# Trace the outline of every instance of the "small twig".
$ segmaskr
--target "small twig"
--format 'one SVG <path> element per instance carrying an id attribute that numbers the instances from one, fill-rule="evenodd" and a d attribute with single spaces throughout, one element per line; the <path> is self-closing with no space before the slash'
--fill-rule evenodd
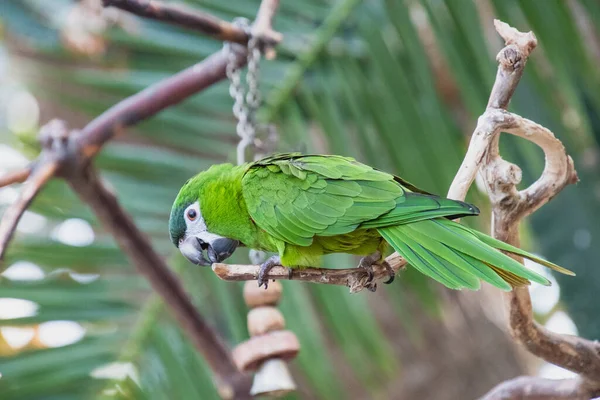
<path id="1" fill-rule="evenodd" d="M 263 46 L 263 51 L 267 60 L 273 59 L 275 55 L 274 46 L 284 38 L 280 33 L 273 31 L 272 26 L 272 22 L 279 4 L 279 0 L 266 0 L 261 2 L 261 4 L 255 20 L 252 27 L 252 35 L 257 38 Z"/>
<path id="2" fill-rule="evenodd" d="M 25 182 L 30 175 L 32 167 L 31 166 L 20 170 L 10 172 L 0 177 L 0 188 L 17 183 L 21 183 Z"/>
<path id="3" fill-rule="evenodd" d="M 532 32 L 522 33 L 502 21 L 494 20 L 494 24 L 498 33 L 505 41 L 506 46 L 499 53 L 496 58 L 499 64 L 496 79 L 488 103 L 488 108 L 507 109 L 509 103 L 520 80 L 524 70 L 525 65 L 530 54 L 534 50 L 537 45 L 537 40 L 535 36 Z"/>
<path id="4" fill-rule="evenodd" d="M 517 399 L 540 400 L 589 400 L 600 396 L 600 390 L 587 387 L 585 382 L 578 378 L 557 380 L 523 376 L 510 380 L 504 382 L 498 385 L 479 400 L 512 400 Z"/>
<path id="5" fill-rule="evenodd" d="M 151 19 L 157 20 L 192 29 L 219 40 L 237 43 L 246 46 L 250 37 L 247 32 L 231 23 L 222 20 L 209 14 L 181 6 L 163 3 L 159 1 L 151 0 L 103 0 L 104 7 L 115 7 L 136 15 Z M 262 32 L 262 40 L 272 46 L 280 42 L 282 35 L 269 29 Z M 272 14 L 267 16 L 266 21 L 270 21 L 274 14 L 276 8 L 273 8 Z"/>
<path id="6" fill-rule="evenodd" d="M 315 268 L 292 269 L 292 280 L 316 283 L 345 286 L 349 287 L 351 293 L 359 292 L 368 286 L 368 277 L 365 270 L 358 268 L 337 269 Z M 258 265 L 241 265 L 216 263 L 211 267 L 219 278 L 228 281 L 238 281 L 257 280 L 260 268 Z M 395 252 L 385 259 L 396 273 L 405 267 L 407 261 Z M 290 279 L 289 270 L 283 267 L 275 267 L 268 273 L 268 279 L 277 280 L 286 280 Z M 374 281 L 379 281 L 389 278 L 388 273 L 384 267 L 377 265 L 373 265 Z"/>
<path id="7" fill-rule="evenodd" d="M 572 159 L 568 156 L 562 143 L 547 129 L 531 121 L 506 111 L 510 100 L 522 75 L 529 55 L 537 43 L 533 33 L 522 33 L 502 22 L 495 21 L 496 29 L 506 42 L 506 47 L 501 50 L 497 58 L 499 65 L 495 83 L 490 96 L 487 109 L 479 119 L 464 160 L 449 190 L 448 197 L 463 201 L 479 170 L 486 182 L 492 206 L 493 218 L 493 236 L 515 246 L 519 246 L 518 224 L 523 218 L 532 213 L 555 196 L 566 186 L 578 181 Z M 568 381 L 550 381 L 533 378 L 521 378 L 504 383 L 487 395 L 485 399 L 563 399 L 563 393 L 591 393 L 600 391 L 600 344 L 575 336 L 561 335 L 550 332 L 534 321 L 530 296 L 527 288 L 518 288 L 507 294 L 510 326 L 513 337 L 525 346 L 529 352 L 547 361 L 580 374 L 584 379 Z M 524 138 L 540 146 L 545 154 L 546 164 L 540 178 L 526 189 L 519 191 L 515 187 L 521 180 L 521 171 L 517 166 L 502 159 L 499 154 L 499 136 L 501 132 L 507 132 Z"/>
<path id="8" fill-rule="evenodd" d="M 5 251 L 15 231 L 19 221 L 24 212 L 29 206 L 35 197 L 43 187 L 53 176 L 59 165 L 58 161 L 51 160 L 34 168 L 17 200 L 6 209 L 0 222 L 0 262 L 4 257 Z M 0 263 L 0 273 L 4 270 L 5 266 Z"/>

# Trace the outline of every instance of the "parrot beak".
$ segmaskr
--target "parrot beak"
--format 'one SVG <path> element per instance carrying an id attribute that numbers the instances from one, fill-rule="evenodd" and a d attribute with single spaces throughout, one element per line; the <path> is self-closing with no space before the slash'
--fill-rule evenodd
<path id="1" fill-rule="evenodd" d="M 210 262 L 204 257 L 202 243 L 197 237 L 193 236 L 189 236 L 180 243 L 179 248 L 180 252 L 191 262 L 194 264 L 204 266 L 210 265 Z"/>
<path id="2" fill-rule="evenodd" d="M 213 263 L 218 263 L 223 261 L 230 257 L 233 253 L 239 244 L 238 240 L 234 240 L 226 238 L 219 238 L 209 243 L 207 253 L 209 260 Z"/>
<path id="3" fill-rule="evenodd" d="M 231 256 L 239 244 L 239 241 L 221 237 L 209 237 L 213 240 L 204 240 L 201 235 L 197 236 L 191 235 L 184 239 L 184 240 L 179 246 L 181 253 L 191 262 L 197 265 L 206 266 L 210 265 L 212 263 L 219 263 Z M 204 250 L 206 250 L 207 259 L 204 254 Z"/>

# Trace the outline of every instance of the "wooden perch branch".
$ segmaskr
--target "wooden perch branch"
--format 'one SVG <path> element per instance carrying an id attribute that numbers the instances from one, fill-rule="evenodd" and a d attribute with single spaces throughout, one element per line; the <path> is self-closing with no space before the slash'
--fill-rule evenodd
<path id="1" fill-rule="evenodd" d="M 291 269 L 291 279 L 293 280 L 316 283 L 346 286 L 350 288 L 350 292 L 353 293 L 360 291 L 366 287 L 368 278 L 366 271 L 359 268 L 335 269 L 317 268 Z M 219 278 L 228 281 L 238 281 L 257 280 L 260 268 L 258 265 L 240 265 L 216 263 L 211 267 Z M 396 273 L 405 267 L 407 261 L 395 252 L 385 259 Z M 268 278 L 274 280 L 285 280 L 290 279 L 289 269 L 279 266 L 274 268 L 268 273 Z M 378 265 L 373 265 L 374 281 L 387 280 L 389 276 L 385 268 Z"/>
<path id="2" fill-rule="evenodd" d="M 115 196 L 101 182 L 91 166 L 91 160 L 101 149 L 104 144 L 128 127 L 136 124 L 181 101 L 226 77 L 227 54 L 219 52 L 201 62 L 126 99 L 106 111 L 81 130 L 70 132 L 64 123 L 57 120 L 49 122 L 40 132 L 41 152 L 32 168 L 7 175 L 0 180 L 3 185 L 24 181 L 28 177 L 20 197 L 4 214 L 0 226 L 0 260 L 21 216 L 46 182 L 55 176 L 64 178 L 85 202 L 89 203 L 99 220 L 113 235 L 119 245 L 142 275 L 148 279 L 154 289 L 163 299 L 213 371 L 221 397 L 241 399 L 249 398 L 251 381 L 247 375 L 239 371 L 223 341 L 195 308 L 180 283 L 159 254 L 154 251 L 149 240 L 135 225 L 132 219 L 120 206 Z M 278 0 L 263 0 L 257 19 L 261 21 L 261 35 L 268 36 L 271 31 L 271 21 L 278 4 Z M 182 11 L 169 13 L 168 21 L 185 25 L 186 18 L 193 18 Z M 246 63 L 246 48 L 238 47 L 238 66 Z M 152 12 L 160 14 L 162 5 L 154 2 L 148 4 Z M 138 1 L 115 1 L 111 3 L 141 5 Z M 1 263 L 0 270 L 5 266 Z"/>
<path id="3" fill-rule="evenodd" d="M 153 0 L 103 0 L 104 7 L 115 7 L 136 15 L 177 25 L 195 30 L 219 40 L 237 43 L 246 46 L 250 38 L 250 34 L 239 27 L 206 13 L 180 6 L 168 4 Z M 264 2 L 260 5 L 265 10 L 259 10 L 257 21 L 263 27 L 261 31 L 261 41 L 269 46 L 273 46 L 280 42 L 282 38 L 281 34 L 272 30 L 271 24 L 277 5 L 270 6 L 269 2 Z"/>
<path id="4" fill-rule="evenodd" d="M 578 181 L 572 159 L 568 156 L 562 143 L 547 129 L 531 121 L 506 111 L 509 102 L 521 77 L 529 55 L 537 43 L 533 33 L 522 33 L 502 22 L 495 21 L 496 28 L 507 44 L 496 57 L 499 65 L 495 83 L 485 112 L 480 116 L 464 160 L 449 190 L 448 197 L 463 201 L 477 173 L 481 173 L 485 181 L 493 207 L 493 237 L 519 247 L 518 225 L 522 218 L 532 213 L 555 196 L 566 186 Z M 527 288 L 519 288 L 507 294 L 507 303 L 509 310 L 509 323 L 513 337 L 526 347 L 528 351 L 547 361 L 580 374 L 582 379 L 563 381 L 549 381 L 536 378 L 522 377 L 502 384 L 483 397 L 487 400 L 508 399 L 561 399 L 565 398 L 588 399 L 600 390 L 600 344 L 579 337 L 556 334 L 548 331 L 534 321 L 530 296 Z M 540 178 L 528 188 L 518 191 L 515 186 L 521 181 L 521 171 L 517 166 L 502 159 L 499 154 L 499 136 L 501 132 L 507 132 L 524 138 L 538 145 L 544 150 L 546 163 Z M 574 393 L 579 397 L 564 397 Z"/>

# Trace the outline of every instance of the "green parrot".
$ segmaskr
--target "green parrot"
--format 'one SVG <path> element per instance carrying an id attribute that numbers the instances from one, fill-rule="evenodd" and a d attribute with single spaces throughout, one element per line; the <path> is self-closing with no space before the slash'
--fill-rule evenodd
<path id="1" fill-rule="evenodd" d="M 378 264 L 388 268 L 391 282 L 395 276 L 384 258 L 389 245 L 419 271 L 450 288 L 478 290 L 482 280 L 509 292 L 513 287 L 527 285 L 532 281 L 545 285 L 551 284 L 546 278 L 526 268 L 502 252 L 524 257 L 565 274 L 574 275 L 571 271 L 453 221 L 452 219 L 479 214 L 479 210 L 473 205 L 436 196 L 419 189 L 401 178 L 360 163 L 351 158 L 333 155 L 280 154 L 238 166 L 227 164 L 215 165 L 187 181 L 179 192 L 171 210 L 169 226 L 171 239 L 185 257 L 194 264 L 207 265 L 227 259 L 238 246 L 276 253 L 261 265 L 258 284 L 267 286 L 267 274 L 274 265 L 292 268 L 319 266 L 321 256 L 331 253 L 346 253 L 364 256 L 358 266 L 366 269 L 372 282 L 372 265 Z"/>

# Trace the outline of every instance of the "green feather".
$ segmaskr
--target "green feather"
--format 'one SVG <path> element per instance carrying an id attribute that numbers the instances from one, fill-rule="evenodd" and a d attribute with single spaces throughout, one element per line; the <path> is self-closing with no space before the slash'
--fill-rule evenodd
<path id="1" fill-rule="evenodd" d="M 489 283 L 498 288 L 509 291 L 511 290 L 511 286 L 487 265 L 480 261 L 468 255 L 456 251 L 450 247 L 440 242 L 423 235 L 418 229 L 414 229 L 411 224 L 403 225 L 403 228 L 420 243 L 434 254 L 458 268 Z"/>
<path id="2" fill-rule="evenodd" d="M 352 181 L 328 180 L 327 183 L 326 192 L 332 195 L 355 197 L 360 195 L 362 191 L 361 185 L 359 183 Z"/>
<path id="3" fill-rule="evenodd" d="M 492 247 L 487 245 L 479 240 L 474 234 L 465 235 L 459 224 L 452 221 L 441 219 L 434 219 L 436 220 L 421 221 L 411 224 L 414 229 L 417 229 L 425 235 L 432 239 L 437 240 L 458 251 L 468 255 L 481 261 L 529 280 L 545 285 L 551 284 L 546 278 L 526 268 L 521 264 Z"/>
<path id="4" fill-rule="evenodd" d="M 500 250 L 524 257 L 554 270 L 558 272 L 566 275 L 575 276 L 575 273 L 565 268 L 559 266 L 546 260 L 540 258 L 530 253 L 489 236 L 474 230 L 467 230 L 476 236 L 480 240 L 488 245 Z"/>
<path id="5" fill-rule="evenodd" d="M 388 228 L 380 230 L 381 234 L 387 242 L 413 266 L 422 273 L 430 277 L 452 289 L 458 289 L 461 287 L 458 283 L 442 274 L 436 269 L 422 260 L 415 251 L 404 242 L 405 236 L 401 234 L 398 230 Z"/>

